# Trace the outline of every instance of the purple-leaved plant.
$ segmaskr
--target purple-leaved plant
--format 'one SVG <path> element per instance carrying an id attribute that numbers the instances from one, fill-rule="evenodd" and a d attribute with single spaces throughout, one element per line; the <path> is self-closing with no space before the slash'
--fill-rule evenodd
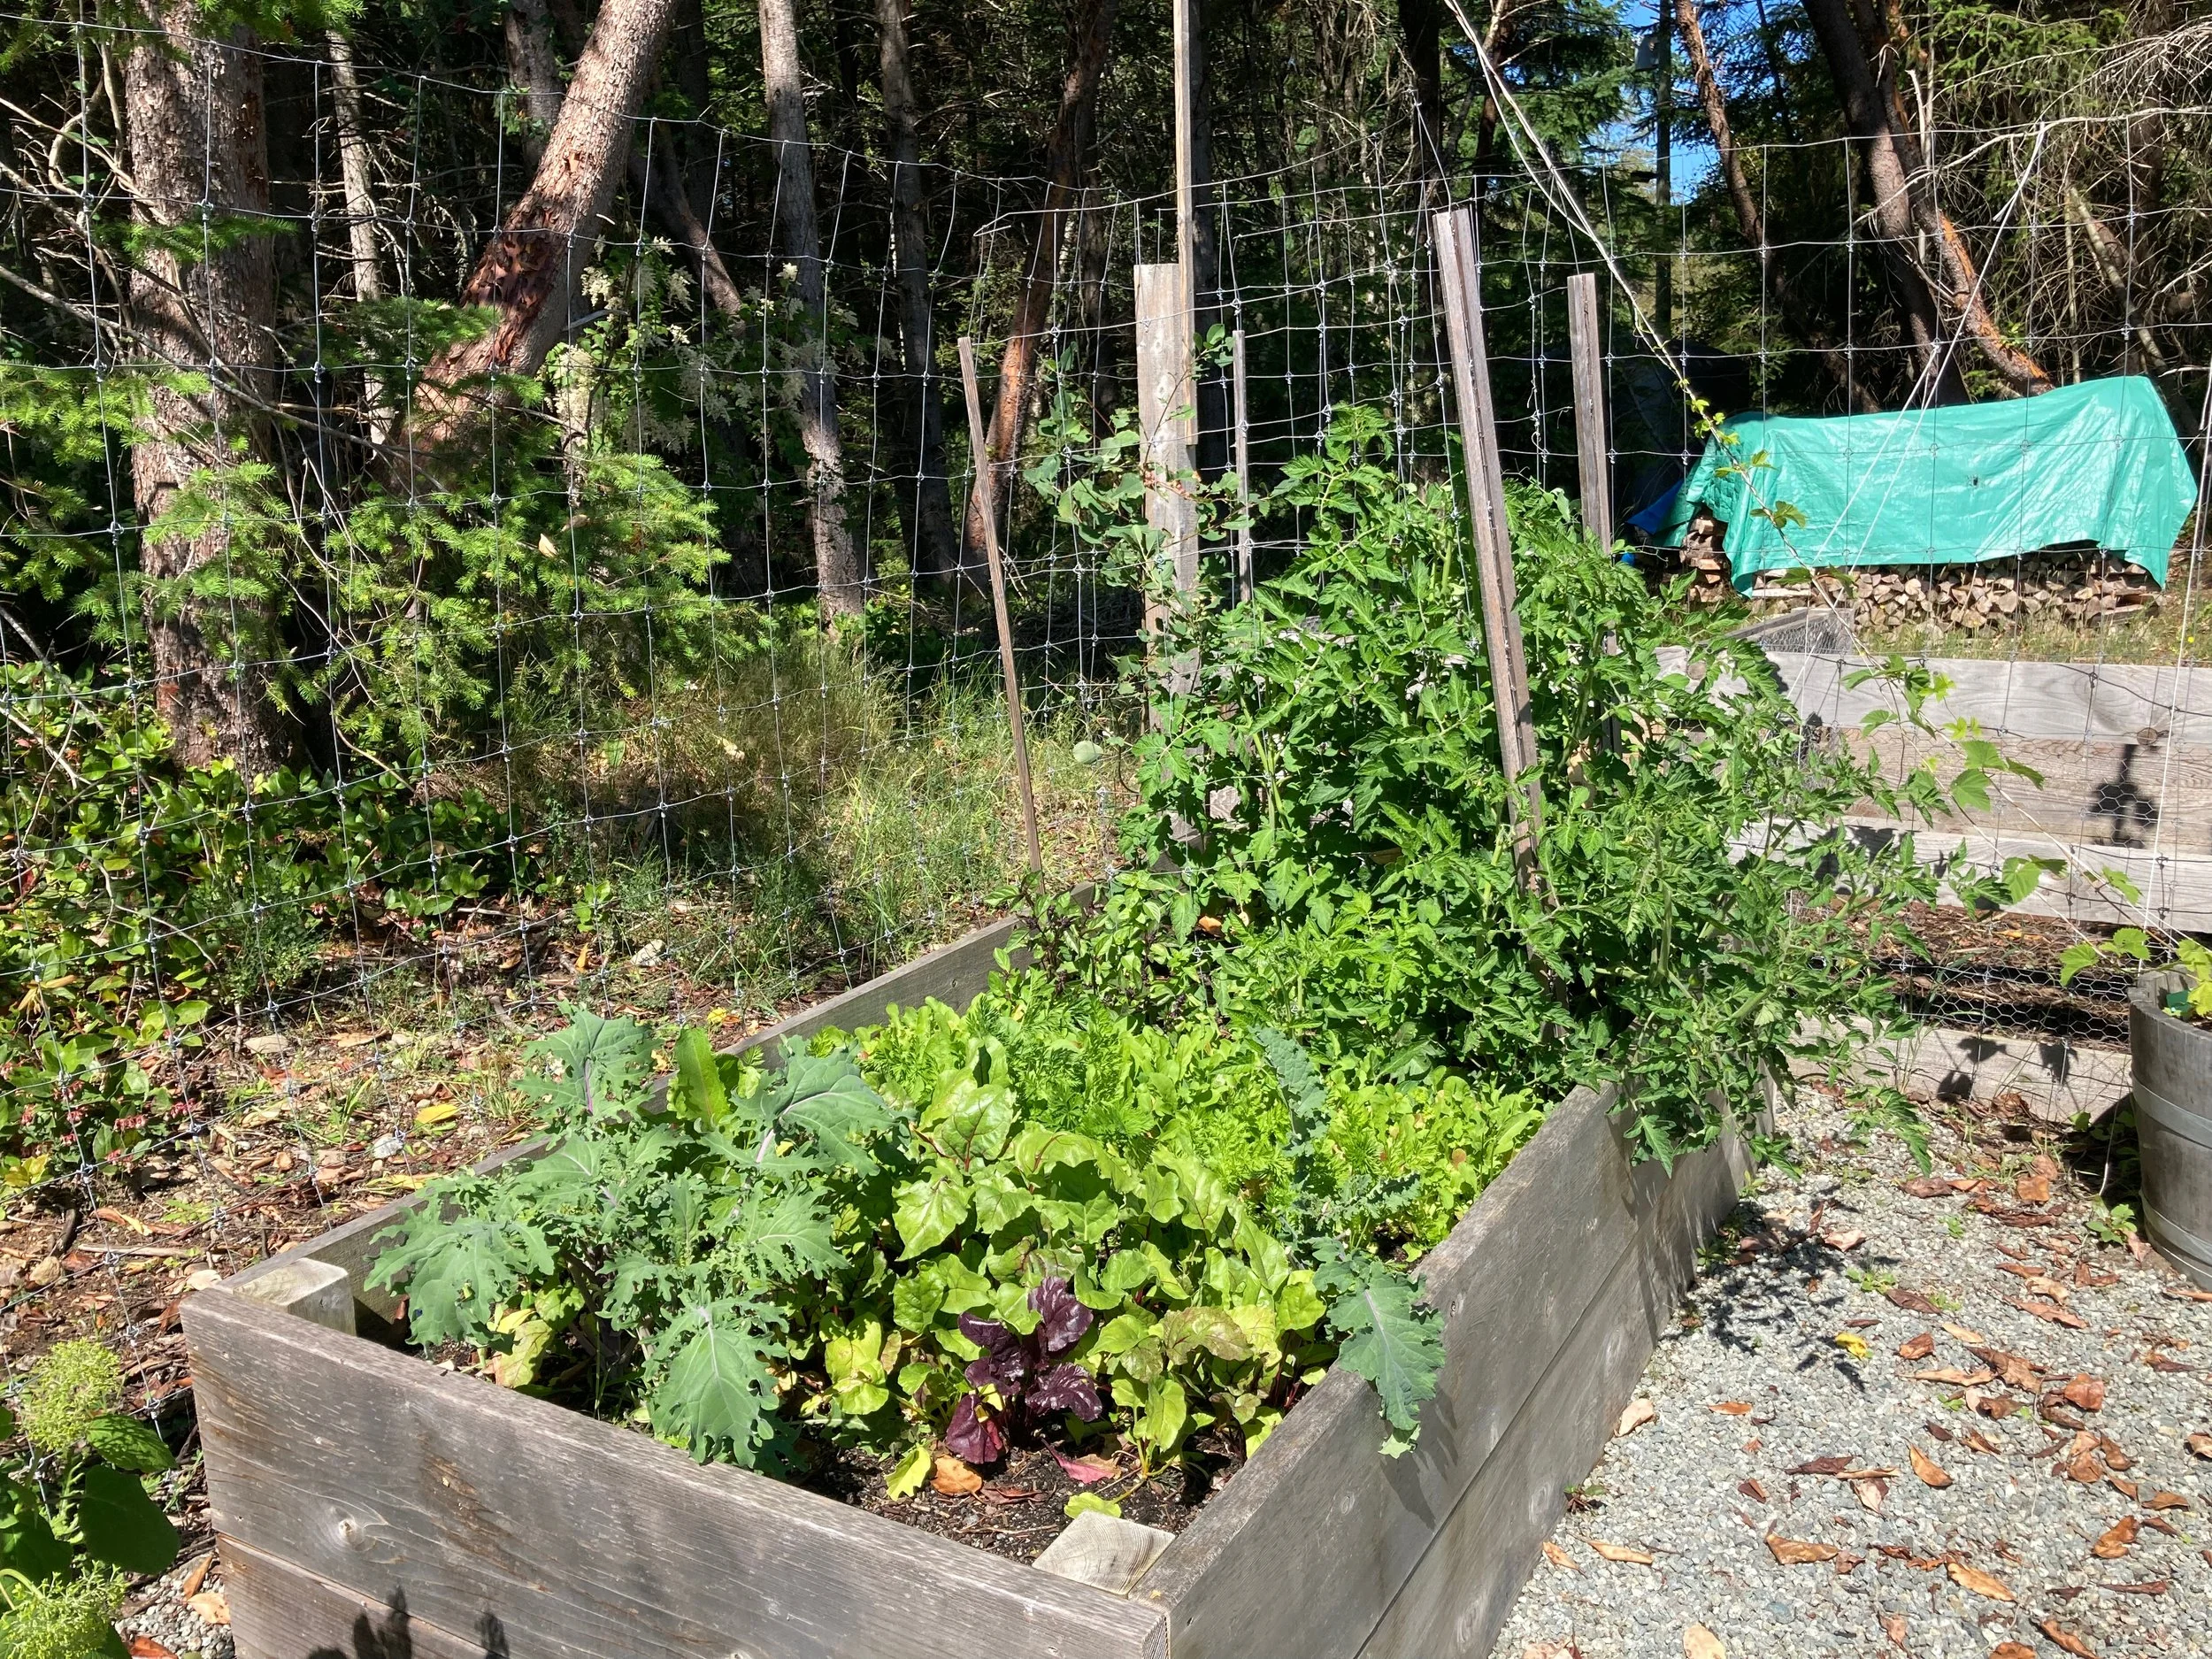
<path id="1" fill-rule="evenodd" d="M 1076 1299 L 1067 1280 L 1048 1276 L 1033 1289 L 1026 1300 L 1040 1318 L 1033 1331 L 1024 1336 L 1001 1322 L 960 1315 L 959 1330 L 985 1350 L 964 1372 L 973 1388 L 957 1401 L 944 1440 L 949 1451 L 971 1465 L 993 1463 L 1004 1453 L 1010 1434 L 1020 1432 L 1036 1414 L 1066 1411 L 1087 1422 L 1098 1418 L 1102 1408 L 1093 1378 L 1082 1365 L 1056 1359 L 1079 1341 L 1092 1323 L 1093 1314 Z M 996 1394 L 995 1408 L 983 1397 L 987 1387 Z"/>

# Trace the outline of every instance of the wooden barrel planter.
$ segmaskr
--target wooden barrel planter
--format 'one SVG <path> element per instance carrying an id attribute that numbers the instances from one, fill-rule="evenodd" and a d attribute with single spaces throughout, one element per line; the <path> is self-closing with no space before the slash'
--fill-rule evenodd
<path id="1" fill-rule="evenodd" d="M 995 1659 L 1486 1654 L 1564 1505 L 1566 1487 L 1588 1473 L 1692 1271 L 1695 1249 L 1735 1203 L 1747 1161 L 1735 1141 L 1662 1168 L 1632 1164 L 1604 1090 L 1576 1089 L 1425 1263 L 1426 1294 L 1446 1314 L 1447 1366 L 1412 1452 L 1390 1460 L 1369 1385 L 1340 1371 L 1317 1386 L 1179 1535 L 1086 1515 L 1087 1550 L 1052 1548 L 1037 1566 L 1010 1561 L 732 1466 L 703 1466 L 649 1437 L 436 1365 L 384 1340 L 395 1306 L 364 1286 L 372 1242 L 403 1206 L 362 1218 L 189 1299 L 183 1309 L 206 1471 L 240 1659 L 409 1652 L 416 1658 L 695 1659 Z M 1011 926 L 1002 923 L 823 1005 L 757 1041 L 864 1024 L 933 995 L 959 1008 L 981 990 Z"/>
<path id="2" fill-rule="evenodd" d="M 2162 1002 L 2167 992 L 2188 987 L 2185 974 L 2156 972 L 2141 976 L 2131 995 L 2130 1025 L 2135 1109 L 2146 1233 L 2152 1243 L 2200 1288 L 2212 1290 L 2212 1031 L 2166 1013 Z"/>

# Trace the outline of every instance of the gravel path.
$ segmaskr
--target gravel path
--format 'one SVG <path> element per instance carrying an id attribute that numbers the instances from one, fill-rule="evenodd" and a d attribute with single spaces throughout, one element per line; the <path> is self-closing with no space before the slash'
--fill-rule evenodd
<path id="1" fill-rule="evenodd" d="M 2091 1209 L 2047 1128 L 2005 1113 L 1953 1118 L 1933 1136 L 1936 1174 L 1986 1186 L 1939 1194 L 1894 1142 L 1852 1145 L 1833 1110 L 1811 1106 L 1784 1120 L 1809 1157 L 1801 1177 L 1765 1171 L 1715 1246 L 1648 1366 L 1629 1417 L 1656 1415 L 1614 1440 L 1555 1534 L 1500 1636 L 1493 1659 L 1605 1659 L 1908 1655 L 1934 1659 L 2212 1654 L 2212 1308 L 2158 1258 L 2099 1243 L 2081 1225 Z M 2057 1174 L 2045 1204 L 2037 1172 Z"/>

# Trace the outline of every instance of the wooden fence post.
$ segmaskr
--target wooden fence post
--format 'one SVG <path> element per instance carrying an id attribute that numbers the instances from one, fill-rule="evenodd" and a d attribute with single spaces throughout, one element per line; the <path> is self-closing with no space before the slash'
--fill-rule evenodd
<path id="1" fill-rule="evenodd" d="M 995 504 L 992 497 L 991 472 L 972 338 L 964 334 L 957 341 L 974 463 L 974 487 L 979 495 L 988 571 L 998 634 L 1001 664 L 1018 789 L 1025 831 L 1029 866 L 1033 875 L 1042 873 L 1041 842 L 1024 715 L 998 533 Z"/>
<path id="2" fill-rule="evenodd" d="M 1480 312 L 1471 213 L 1465 208 L 1439 212 L 1432 219 L 1452 357 L 1486 648 L 1498 711 L 1501 755 L 1516 832 L 1516 863 L 1523 885 L 1532 889 L 1540 881 L 1534 847 L 1542 827 L 1542 794 L 1535 767 L 1539 756 L 1521 636 L 1502 472 Z"/>
<path id="3" fill-rule="evenodd" d="M 1174 586 L 1180 595 L 1195 593 L 1199 580 L 1199 543 L 1196 506 L 1183 483 L 1192 466 L 1189 422 L 1194 391 L 1189 315 L 1183 303 L 1183 274 L 1176 265 L 1139 265 L 1134 267 L 1140 427 L 1144 440 L 1144 460 L 1153 478 L 1146 496 L 1147 520 L 1161 533 L 1172 564 Z M 1158 601 L 1148 597 L 1147 628 L 1156 629 L 1164 617 Z"/>
<path id="4" fill-rule="evenodd" d="M 1246 343 L 1244 332 L 1240 328 L 1233 333 L 1233 462 L 1240 506 L 1240 527 L 1235 532 L 1234 549 L 1235 573 L 1235 603 L 1249 604 L 1254 597 L 1255 578 L 1250 494 Z"/>
<path id="5" fill-rule="evenodd" d="M 1585 529 L 1601 549 L 1609 553 L 1615 539 L 1608 446 L 1607 414 L 1603 388 L 1601 344 L 1595 273 L 1583 272 L 1568 279 L 1568 306 L 1579 470 L 1579 483 Z"/>

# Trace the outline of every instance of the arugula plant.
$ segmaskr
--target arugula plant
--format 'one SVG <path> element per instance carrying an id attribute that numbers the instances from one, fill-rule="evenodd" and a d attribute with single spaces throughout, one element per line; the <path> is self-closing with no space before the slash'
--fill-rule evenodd
<path id="1" fill-rule="evenodd" d="M 130 1575 L 157 1575 L 173 1565 L 180 1544 L 176 1530 L 147 1492 L 142 1477 L 172 1470 L 174 1462 L 159 1438 L 146 1424 L 119 1411 L 123 1386 L 119 1361 L 97 1341 L 60 1343 L 35 1365 L 12 1414 L 0 1409 L 0 1439 L 25 1438 L 31 1457 L 0 1489 L 0 1655 L 126 1655 L 112 1624 Z"/>

